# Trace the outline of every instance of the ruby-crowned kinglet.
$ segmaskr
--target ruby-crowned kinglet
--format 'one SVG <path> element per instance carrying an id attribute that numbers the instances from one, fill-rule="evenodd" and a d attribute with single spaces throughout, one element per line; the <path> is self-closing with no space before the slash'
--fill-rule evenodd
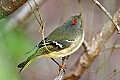
<path id="1" fill-rule="evenodd" d="M 20 72 L 25 69 L 28 65 L 34 61 L 35 59 L 43 57 L 55 58 L 64 57 L 69 55 L 73 53 L 80 47 L 83 42 L 84 38 L 84 30 L 83 30 L 81 15 L 77 15 L 70 17 L 65 23 L 54 30 L 48 37 L 43 40 L 38 44 L 35 47 L 37 48 L 35 53 L 34 53 L 29 57 L 28 57 L 26 61 L 23 62 L 18 65 L 18 68 L 20 68 Z M 45 45 L 44 43 L 45 40 Z"/>

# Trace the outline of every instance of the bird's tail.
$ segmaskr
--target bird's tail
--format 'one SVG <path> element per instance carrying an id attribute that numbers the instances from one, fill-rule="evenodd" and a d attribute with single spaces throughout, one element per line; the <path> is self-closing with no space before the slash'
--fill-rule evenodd
<path id="1" fill-rule="evenodd" d="M 19 64 L 17 67 L 20 68 L 19 74 L 21 71 L 22 71 L 34 61 L 37 57 L 37 56 L 31 58 L 30 57 L 25 61 Z"/>
<path id="2" fill-rule="evenodd" d="M 34 50 L 35 50 L 36 46 L 37 48 L 37 49 L 34 54 L 27 58 L 27 60 L 19 64 L 17 67 L 20 68 L 19 74 L 21 72 L 34 61 L 38 56 L 39 55 L 36 55 L 38 51 L 38 49 L 39 49 L 37 45 L 33 48 L 33 49 L 26 53 L 27 54 Z"/>

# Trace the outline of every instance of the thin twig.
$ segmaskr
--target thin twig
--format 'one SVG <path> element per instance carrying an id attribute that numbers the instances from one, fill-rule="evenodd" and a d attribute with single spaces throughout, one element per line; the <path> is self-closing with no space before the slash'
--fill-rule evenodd
<path id="1" fill-rule="evenodd" d="M 112 57 L 113 52 L 115 51 L 115 49 L 117 48 L 116 46 L 117 46 L 117 42 L 118 42 L 119 38 L 115 42 L 114 44 L 113 47 L 111 47 L 111 51 L 110 54 L 106 60 L 106 61 L 103 62 L 102 65 L 95 71 L 97 73 L 100 69 L 103 69 L 107 64 L 110 59 Z M 106 49 L 104 51 L 107 51 L 108 49 Z M 110 49 L 110 48 L 109 48 Z M 101 52 L 102 52 L 102 51 Z"/>
<path id="2" fill-rule="evenodd" d="M 29 5 L 36 19 L 40 26 L 42 25 L 40 25 L 41 23 L 37 17 L 30 3 L 28 2 Z"/>
<path id="3" fill-rule="evenodd" d="M 28 3 L 26 3 L 22 6 L 21 6 L 19 10 L 17 11 L 12 15 L 11 15 L 9 19 L 7 19 L 7 24 L 6 22 L 5 26 L 7 29 L 5 30 L 9 31 L 13 30 L 16 26 L 22 23 L 31 16 L 33 12 L 32 11 L 32 10 L 28 8 L 30 7 Z M 36 0 L 37 4 L 39 4 L 39 8 L 48 0 Z M 30 0 L 29 3 L 31 3 L 31 4 L 34 12 L 36 10 L 36 6 L 33 4 L 33 0 Z M 18 15 L 18 13 L 19 13 L 19 14 Z M 13 26 L 13 24 L 14 24 L 14 25 Z"/>
<path id="4" fill-rule="evenodd" d="M 64 76 L 64 70 L 61 68 L 58 75 L 54 80 L 62 80 Z"/>
<path id="5" fill-rule="evenodd" d="M 120 49 L 120 44 L 116 44 L 116 45 L 109 47 L 104 50 L 102 50 L 102 52 L 110 50 L 114 49 L 112 50 L 115 51 L 116 49 Z"/>
<path id="6" fill-rule="evenodd" d="M 105 63 L 106 66 L 107 63 L 110 59 L 112 55 L 116 48 L 116 45 L 119 39 L 119 37 L 115 42 L 112 49 L 110 54 L 108 58 Z"/>
<path id="7" fill-rule="evenodd" d="M 34 1 L 35 5 L 38 13 L 39 19 L 37 17 L 34 11 L 33 10 L 31 5 L 29 4 L 31 8 L 31 10 L 32 10 L 34 15 L 37 20 L 38 24 L 39 23 L 40 26 L 39 33 L 42 29 L 42 39 L 46 49 L 48 52 L 52 52 L 47 48 L 44 38 L 45 40 L 44 33 L 44 29 L 46 21 L 44 22 L 41 15 L 39 10 L 38 7 L 38 6 L 35 0 Z"/>
<path id="8" fill-rule="evenodd" d="M 40 13 L 39 7 L 36 2 L 35 0 L 34 0 L 34 4 L 35 3 L 38 14 L 39 18 L 41 22 L 39 23 L 41 23 L 40 26 L 39 32 L 43 29 L 44 25 L 43 27 L 43 23 L 46 23 L 44 22 L 43 21 L 42 17 Z"/>
<path id="9" fill-rule="evenodd" d="M 111 78 L 115 76 L 119 73 L 120 73 L 120 70 L 116 69 L 115 69 L 107 76 L 109 77 L 105 80 L 111 80 Z"/>
<path id="10" fill-rule="evenodd" d="M 103 11 L 112 22 L 116 28 L 118 32 L 119 34 L 120 32 L 120 28 L 117 24 L 113 19 L 110 13 L 102 6 L 100 2 L 96 0 L 91 0 Z"/>
<path id="11" fill-rule="evenodd" d="M 65 74 L 66 64 L 67 61 L 69 57 L 70 56 L 66 56 L 66 58 L 65 56 L 63 60 L 62 58 L 62 67 L 60 68 L 58 76 L 53 80 L 62 80 Z"/>

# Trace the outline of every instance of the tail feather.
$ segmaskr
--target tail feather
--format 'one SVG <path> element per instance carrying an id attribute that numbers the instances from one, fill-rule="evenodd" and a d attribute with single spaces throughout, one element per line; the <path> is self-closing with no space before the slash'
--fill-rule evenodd
<path id="1" fill-rule="evenodd" d="M 20 68 L 19 74 L 21 72 L 34 61 L 37 57 L 35 57 L 31 59 L 28 59 L 25 61 L 19 64 L 17 67 Z"/>
<path id="2" fill-rule="evenodd" d="M 28 62 L 29 61 L 25 61 L 21 63 L 16 67 L 21 68 L 19 72 L 20 73 Z"/>

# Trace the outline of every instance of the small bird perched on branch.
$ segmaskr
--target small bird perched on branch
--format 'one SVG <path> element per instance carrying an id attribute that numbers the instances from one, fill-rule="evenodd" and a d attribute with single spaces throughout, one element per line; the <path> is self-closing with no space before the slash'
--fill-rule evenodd
<path id="1" fill-rule="evenodd" d="M 20 68 L 20 72 L 22 71 L 34 61 L 35 59 L 43 57 L 55 58 L 64 57 L 69 55 L 75 52 L 80 47 L 83 42 L 84 38 L 84 31 L 82 27 L 83 27 L 82 24 L 81 14 L 79 15 L 71 16 L 65 23 L 54 30 L 48 37 L 43 40 L 37 45 L 35 47 L 37 48 L 35 53 L 31 55 L 31 56 L 27 58 L 27 60 L 23 62 L 18 65 L 18 68 Z"/>

